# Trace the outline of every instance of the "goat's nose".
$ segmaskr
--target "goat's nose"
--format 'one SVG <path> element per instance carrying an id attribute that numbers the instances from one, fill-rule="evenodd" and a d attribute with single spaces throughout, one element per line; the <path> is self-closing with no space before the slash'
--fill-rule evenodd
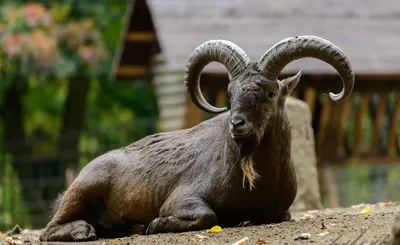
<path id="1" fill-rule="evenodd" d="M 232 125 L 234 129 L 240 128 L 244 126 L 246 123 L 244 117 L 238 115 L 234 115 L 231 119 L 230 122 Z"/>

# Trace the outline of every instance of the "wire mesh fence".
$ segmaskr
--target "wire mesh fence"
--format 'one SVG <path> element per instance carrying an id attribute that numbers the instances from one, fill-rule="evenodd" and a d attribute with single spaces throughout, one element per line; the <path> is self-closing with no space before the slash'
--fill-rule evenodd
<path id="1" fill-rule="evenodd" d="M 65 189 L 66 183 L 65 167 L 66 163 L 71 164 L 76 164 L 79 169 L 96 157 L 110 150 L 127 145 L 145 136 L 156 132 L 156 120 L 152 118 L 146 119 L 139 119 L 130 125 L 115 125 L 102 131 L 86 129 L 80 135 L 80 142 L 78 151 L 74 151 L 73 148 L 62 148 L 56 143 L 71 135 L 64 135 L 55 141 L 36 138 L 31 138 L 29 143 L 33 146 L 29 152 L 22 153 L 17 156 L 13 156 L 3 151 L 0 154 L 0 230 L 4 230 L 12 228 L 16 223 L 26 228 L 41 228 L 48 222 L 51 217 L 49 211 L 52 204 L 58 193 Z M 15 144 L 19 142 L 5 142 L 5 144 L 13 143 Z M 51 149 L 46 151 L 42 149 Z M 25 144 L 28 142 L 21 142 Z"/>

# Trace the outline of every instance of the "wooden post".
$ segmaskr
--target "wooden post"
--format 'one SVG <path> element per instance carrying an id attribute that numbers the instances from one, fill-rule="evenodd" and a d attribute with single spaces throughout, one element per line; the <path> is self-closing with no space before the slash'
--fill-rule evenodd
<path id="1" fill-rule="evenodd" d="M 194 126 L 201 122 L 203 119 L 203 111 L 201 110 L 188 98 L 186 103 L 186 107 L 185 124 L 185 128 L 193 127 Z"/>
<path id="2" fill-rule="evenodd" d="M 322 176 L 323 182 L 323 188 L 326 192 L 327 193 L 328 205 L 329 208 L 333 208 L 340 207 L 340 198 L 336 175 L 332 167 L 330 162 L 328 162 L 320 169 L 322 170 L 320 173 L 322 172 L 323 178 Z"/>
<path id="3" fill-rule="evenodd" d="M 395 93 L 395 104 L 394 106 L 390 124 L 390 127 L 388 135 L 388 141 L 386 153 L 386 157 L 391 155 L 391 151 L 396 152 L 396 140 L 397 136 L 399 133 L 400 111 L 400 91 Z"/>
<path id="4" fill-rule="evenodd" d="M 368 92 L 363 94 L 362 98 L 362 102 L 359 110 L 358 111 L 356 121 L 356 128 L 353 153 L 352 152 L 352 157 L 357 157 L 361 155 L 362 148 L 361 150 L 361 148 L 363 140 L 363 129 L 364 121 L 363 121 L 368 111 L 369 103 L 371 96 L 371 94 L 372 93 Z"/>
<path id="5" fill-rule="evenodd" d="M 181 129 L 185 127 L 185 120 L 188 107 L 186 103 L 189 98 L 186 94 L 186 89 L 184 83 L 184 72 L 172 72 L 167 69 L 164 56 L 162 54 L 158 54 L 152 58 L 152 65 L 153 83 L 155 86 L 157 101 L 161 115 L 159 116 L 161 131 L 169 131 Z"/>
<path id="6" fill-rule="evenodd" d="M 369 151 L 371 156 L 377 156 L 380 154 L 381 150 L 381 136 L 382 131 L 381 131 L 383 120 L 385 113 L 388 96 L 388 93 L 384 92 L 380 92 L 382 93 L 379 93 L 379 103 L 378 103 L 375 117 L 373 119 L 373 130 L 372 143 L 370 151 Z"/>

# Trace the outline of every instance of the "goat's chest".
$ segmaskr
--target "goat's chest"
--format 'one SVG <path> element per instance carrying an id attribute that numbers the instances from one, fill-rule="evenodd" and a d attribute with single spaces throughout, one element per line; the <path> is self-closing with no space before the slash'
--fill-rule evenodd
<path id="1" fill-rule="evenodd" d="M 249 190 L 248 182 L 245 182 L 245 187 L 243 187 L 242 179 L 241 179 L 231 186 L 224 188 L 215 198 L 213 207 L 218 216 L 222 217 L 235 215 L 239 218 L 244 217 L 249 217 L 258 215 L 262 213 L 266 213 L 273 209 L 273 206 L 279 205 L 279 185 L 278 187 L 279 179 L 277 178 L 265 178 L 261 177 L 256 183 L 255 189 Z"/>

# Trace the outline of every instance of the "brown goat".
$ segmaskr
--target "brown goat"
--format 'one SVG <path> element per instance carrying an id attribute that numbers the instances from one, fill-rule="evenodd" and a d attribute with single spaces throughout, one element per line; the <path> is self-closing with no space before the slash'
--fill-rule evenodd
<path id="1" fill-rule="evenodd" d="M 135 224 L 146 224 L 146 234 L 206 229 L 218 224 L 222 226 L 233 226 L 243 221 L 249 221 L 254 224 L 283 222 L 291 218 L 288 210 L 296 195 L 297 188 L 295 172 L 291 157 L 291 131 L 284 105 L 286 98 L 297 85 L 301 76 L 301 71 L 294 76 L 281 80 L 277 79 L 279 73 L 290 62 L 305 57 L 313 57 L 326 62 L 334 67 L 341 76 L 344 86 L 339 94 L 330 93 L 330 98 L 335 101 L 343 101 L 351 94 L 354 83 L 354 73 L 344 52 L 327 40 L 313 36 L 299 36 L 282 40 L 269 49 L 258 62 L 252 62 L 243 50 L 233 43 L 222 40 L 213 40 L 203 43 L 192 52 L 187 65 L 185 81 L 191 99 L 202 110 L 213 113 L 223 113 L 192 128 L 148 136 L 128 146 L 111 151 L 96 158 L 82 169 L 79 175 L 64 194 L 53 218 L 47 225 L 40 237 L 40 241 L 81 241 L 122 235 Z M 230 81 L 228 88 L 232 110 L 211 106 L 204 98 L 200 90 L 199 82 L 200 74 L 204 67 L 212 61 L 220 62 L 228 69 Z"/>

